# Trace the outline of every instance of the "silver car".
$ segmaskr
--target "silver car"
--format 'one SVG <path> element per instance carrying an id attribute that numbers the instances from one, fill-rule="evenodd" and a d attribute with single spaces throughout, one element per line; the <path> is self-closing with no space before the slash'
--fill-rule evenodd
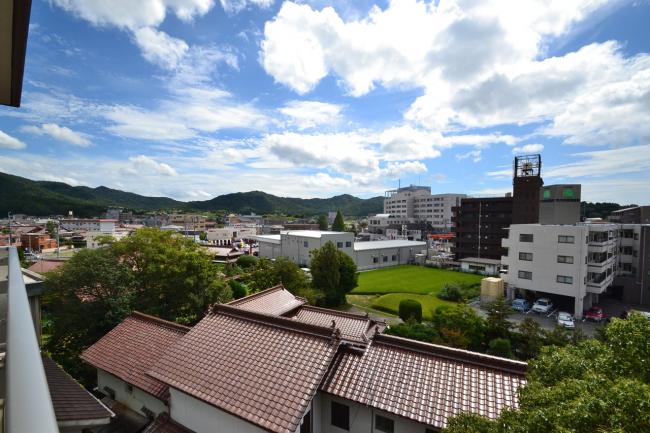
<path id="1" fill-rule="evenodd" d="M 557 324 L 567 329 L 575 329 L 575 324 L 572 315 L 566 312 L 560 312 L 558 315 L 557 320 Z"/>

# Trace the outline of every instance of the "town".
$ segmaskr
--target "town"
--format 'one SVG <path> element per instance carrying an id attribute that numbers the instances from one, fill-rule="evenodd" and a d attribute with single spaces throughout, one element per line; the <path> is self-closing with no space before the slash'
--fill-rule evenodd
<path id="1" fill-rule="evenodd" d="M 650 64 L 647 23 L 650 5 L 640 2 L 553 4 L 410 0 L 382 2 L 235 0 L 86 1 L 0 1 L 0 433 L 537 433 L 650 432 L 650 151 L 647 126 Z"/>

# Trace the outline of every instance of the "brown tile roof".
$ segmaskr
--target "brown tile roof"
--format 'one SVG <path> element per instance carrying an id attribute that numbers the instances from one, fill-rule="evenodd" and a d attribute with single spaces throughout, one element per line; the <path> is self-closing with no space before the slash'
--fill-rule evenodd
<path id="1" fill-rule="evenodd" d="M 375 335 L 372 343 L 363 355 L 344 351 L 339 353 L 321 388 L 324 392 L 439 428 L 445 428 L 448 418 L 461 412 L 468 411 L 495 419 L 505 406 L 518 407 L 517 389 L 525 383 L 526 363 L 385 335 Z"/>
<path id="2" fill-rule="evenodd" d="M 188 429 L 177 423 L 172 420 L 167 413 L 162 413 L 141 433 L 194 433 L 194 431 Z"/>
<path id="3" fill-rule="evenodd" d="M 27 269 L 34 272 L 43 274 L 51 271 L 63 265 L 66 261 L 41 260 L 32 265 Z"/>
<path id="4" fill-rule="evenodd" d="M 106 371 L 160 399 L 165 399 L 168 386 L 144 373 L 154 364 L 171 345 L 182 337 L 190 328 L 137 312 L 136 311 L 97 342 L 82 353 L 81 358 L 86 362 L 98 368 Z"/>
<path id="5" fill-rule="evenodd" d="M 296 431 L 302 417 L 337 351 L 338 340 L 332 338 L 332 329 L 317 327 L 285 318 L 243 310 L 231 305 L 219 305 L 172 347 L 165 354 L 152 368 L 149 374 L 170 386 L 272 432 L 283 433 Z"/>
<path id="6" fill-rule="evenodd" d="M 340 330 L 342 339 L 360 343 L 366 343 L 374 332 L 374 327 L 379 326 L 382 332 L 387 325 L 383 322 L 377 322 L 371 319 L 366 315 L 357 314 L 310 306 L 302 306 L 296 313 L 291 316 L 292 319 L 317 326 L 330 327 L 333 325 Z"/>
<path id="7" fill-rule="evenodd" d="M 307 300 L 295 296 L 287 290 L 281 284 L 245 297 L 231 302 L 227 304 L 241 309 L 278 316 L 282 315 L 305 304 Z"/>
<path id="8" fill-rule="evenodd" d="M 106 424 L 114 414 L 87 391 L 53 361 L 49 358 L 43 356 L 43 363 L 46 377 L 57 421 L 85 421 L 106 419 Z"/>

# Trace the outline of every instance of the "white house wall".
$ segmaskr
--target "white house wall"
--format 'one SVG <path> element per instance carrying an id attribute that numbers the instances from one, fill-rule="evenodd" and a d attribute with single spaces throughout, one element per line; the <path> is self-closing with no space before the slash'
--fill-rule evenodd
<path id="1" fill-rule="evenodd" d="M 107 386 L 115 391 L 115 400 L 125 405 L 134 411 L 144 416 L 148 415 L 141 410 L 143 406 L 153 412 L 156 416 L 161 413 L 169 411 L 167 406 L 160 400 L 136 387 L 132 387 L 132 391 L 130 393 L 127 387 L 127 383 L 121 379 L 103 370 L 98 369 L 98 390 L 105 392 L 103 388 Z"/>
<path id="2" fill-rule="evenodd" d="M 426 248 L 424 245 L 420 248 L 408 247 L 399 247 L 375 249 L 358 250 L 354 252 L 354 259 L 357 265 L 357 270 L 367 270 L 406 264 L 417 254 Z M 376 263 L 372 260 L 376 257 L 379 262 Z M 387 257 L 387 261 L 383 262 L 383 257 Z M 393 256 L 395 256 L 395 260 L 393 260 Z"/>

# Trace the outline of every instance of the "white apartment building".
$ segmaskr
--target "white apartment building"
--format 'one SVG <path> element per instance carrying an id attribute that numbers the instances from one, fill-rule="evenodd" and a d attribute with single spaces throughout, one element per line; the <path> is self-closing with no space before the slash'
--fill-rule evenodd
<path id="1" fill-rule="evenodd" d="M 227 228 L 220 228 L 208 229 L 206 232 L 206 236 L 207 241 L 220 246 L 231 245 L 233 240 L 236 239 L 237 234 L 237 230 L 233 228 L 225 227 Z"/>
<path id="2" fill-rule="evenodd" d="M 389 224 L 406 224 L 415 222 L 426 221 L 433 227 L 440 230 L 449 231 L 453 225 L 451 220 L 452 216 L 452 207 L 459 206 L 461 201 L 465 194 L 431 194 L 431 187 L 410 185 L 411 186 L 385 192 L 384 213 L 369 218 L 373 227 L 372 219 L 377 223 L 381 221 Z M 391 216 L 388 219 L 384 218 L 386 214 Z"/>
<path id="3" fill-rule="evenodd" d="M 110 236 L 117 241 L 129 236 L 130 232 L 127 230 L 116 230 L 112 232 L 90 231 L 85 233 L 86 248 L 91 249 L 95 249 L 99 248 L 104 245 L 99 242 L 106 236 Z"/>
<path id="4" fill-rule="evenodd" d="M 503 275 L 510 298 L 532 292 L 538 297 L 550 294 L 573 298 L 574 317 L 582 318 L 583 311 L 598 301 L 598 296 L 611 286 L 616 273 L 618 250 L 618 227 L 614 224 L 543 225 L 537 224 L 517 224 L 510 226 L 508 237 L 502 240 L 502 246 L 507 248 L 507 255 L 502 257 L 501 262 L 507 273 Z"/>
<path id="5" fill-rule="evenodd" d="M 107 233 L 112 233 L 116 230 L 117 220 L 113 219 L 61 219 L 59 222 L 60 226 L 69 231 L 87 231 Z"/>

